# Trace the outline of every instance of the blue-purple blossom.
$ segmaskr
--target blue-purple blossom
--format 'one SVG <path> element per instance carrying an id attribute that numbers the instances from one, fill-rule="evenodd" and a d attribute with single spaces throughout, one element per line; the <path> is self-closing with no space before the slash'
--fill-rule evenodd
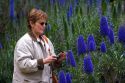
<path id="1" fill-rule="evenodd" d="M 69 12 L 70 12 L 70 16 L 72 16 L 73 12 L 73 8 L 71 3 L 70 5 Z"/>
<path id="2" fill-rule="evenodd" d="M 66 54 L 66 64 L 69 65 L 70 65 L 70 59 L 69 61 L 68 51 Z"/>
<path id="3" fill-rule="evenodd" d="M 99 17 L 103 16 L 102 15 L 102 0 L 96 0 L 97 10 Z"/>
<path id="4" fill-rule="evenodd" d="M 59 5 L 64 6 L 65 4 L 65 0 L 57 0 L 59 1 Z"/>
<path id="5" fill-rule="evenodd" d="M 69 72 L 67 73 L 66 74 L 66 79 L 67 83 L 72 83 L 71 76 Z"/>
<path id="6" fill-rule="evenodd" d="M 1 41 L 0 44 L 0 49 L 4 48 L 3 47 Z"/>
<path id="7" fill-rule="evenodd" d="M 112 28 L 109 28 L 109 32 L 108 36 L 110 44 L 114 44 L 114 33 Z"/>
<path id="8" fill-rule="evenodd" d="M 48 30 L 46 31 L 50 31 L 51 30 L 51 26 L 52 25 L 48 24 L 46 29 Z"/>
<path id="9" fill-rule="evenodd" d="M 118 38 L 119 42 L 123 43 L 124 45 L 125 43 L 125 25 L 121 25 L 119 28 L 118 33 Z"/>
<path id="10" fill-rule="evenodd" d="M 103 36 L 107 36 L 109 32 L 108 26 L 108 22 L 106 17 L 102 16 L 101 20 L 100 21 L 100 34 Z"/>
<path id="11" fill-rule="evenodd" d="M 12 21 L 15 17 L 14 12 L 14 0 L 10 0 L 10 17 Z"/>
<path id="12" fill-rule="evenodd" d="M 78 4 L 80 2 L 78 0 L 74 0 L 74 7 L 75 9 Z"/>
<path id="13" fill-rule="evenodd" d="M 73 8 L 71 3 L 70 6 L 67 12 L 67 19 L 69 22 L 71 15 L 72 17 L 73 12 Z"/>
<path id="14" fill-rule="evenodd" d="M 59 80 L 58 82 L 61 83 L 66 83 L 66 78 L 63 70 L 60 71 L 58 76 Z"/>
<path id="15" fill-rule="evenodd" d="M 67 53 L 67 58 L 69 59 L 66 59 L 70 61 L 68 61 L 72 67 L 76 67 L 76 62 L 74 58 L 74 56 L 72 50 L 69 50 Z"/>
<path id="16" fill-rule="evenodd" d="M 90 54 L 89 54 L 85 56 L 84 59 L 83 64 L 84 62 L 83 67 L 84 71 L 86 74 L 90 74 L 93 73 L 94 69 L 93 67 L 94 67 L 92 62 Z"/>
<path id="17" fill-rule="evenodd" d="M 87 3 L 88 7 L 91 7 L 93 2 L 93 0 L 87 0 Z"/>
<path id="18" fill-rule="evenodd" d="M 90 34 L 87 39 L 87 43 L 91 42 L 89 41 L 94 41 L 95 42 L 94 36 L 91 34 Z"/>
<path id="19" fill-rule="evenodd" d="M 95 42 L 94 41 L 90 41 L 88 45 L 88 50 L 91 51 L 95 51 L 96 49 Z"/>
<path id="20" fill-rule="evenodd" d="M 96 0 L 96 3 L 97 7 L 102 5 L 102 0 Z"/>
<path id="21" fill-rule="evenodd" d="M 91 51 L 95 51 L 96 49 L 96 45 L 95 40 L 93 35 L 89 35 L 87 40 L 88 50 Z"/>
<path id="22" fill-rule="evenodd" d="M 102 42 L 100 48 L 100 49 L 102 53 L 106 53 L 107 50 L 106 45 L 104 42 Z"/>
<path id="23" fill-rule="evenodd" d="M 82 35 L 79 35 L 79 36 L 77 40 L 77 51 L 78 55 L 80 55 L 84 53 L 86 53 L 86 48 L 87 50 L 86 45 L 86 43 L 85 45 L 84 39 Z"/>
<path id="24" fill-rule="evenodd" d="M 55 0 L 50 0 L 50 4 L 53 5 L 55 2 Z"/>

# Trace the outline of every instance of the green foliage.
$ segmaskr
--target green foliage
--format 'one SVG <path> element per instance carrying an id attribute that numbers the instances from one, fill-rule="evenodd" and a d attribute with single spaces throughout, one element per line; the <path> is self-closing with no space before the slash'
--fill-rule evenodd
<path id="1" fill-rule="evenodd" d="M 75 59 L 76 59 L 77 66 L 76 68 L 72 68 L 71 66 L 66 65 L 66 63 L 64 60 L 63 66 L 58 70 L 62 69 L 66 72 L 70 72 L 72 75 L 72 82 L 75 83 L 114 83 L 117 81 L 120 83 L 124 83 L 125 69 L 125 55 L 124 53 L 125 49 L 122 44 L 120 44 L 117 40 L 117 38 L 115 40 L 115 44 L 111 45 L 109 43 L 107 38 L 103 38 L 100 34 L 99 30 L 100 24 L 100 19 L 98 15 L 96 4 L 96 2 L 95 1 L 93 6 L 88 9 L 86 3 L 84 2 L 88 0 L 78 0 L 78 4 L 74 7 L 74 0 L 66 0 L 65 6 L 63 6 L 59 5 L 58 0 L 56 0 L 55 4 L 51 4 L 49 0 L 34 0 L 34 2 L 31 1 L 33 0 L 20 0 L 22 1 L 15 0 L 15 13 L 16 19 L 12 21 L 9 17 L 9 2 L 6 0 L 2 1 L 0 1 L 0 42 L 2 42 L 3 47 L 0 51 L 0 83 L 10 83 L 12 82 L 13 70 L 13 57 L 14 53 L 13 53 L 15 45 L 17 41 L 21 36 L 27 32 L 27 25 L 26 14 L 28 10 L 34 7 L 38 7 L 44 11 L 46 11 L 49 17 L 48 22 L 51 26 L 51 30 L 46 33 L 47 35 L 53 43 L 55 48 L 55 52 L 58 54 L 61 51 L 67 51 L 71 49 L 73 51 Z M 81 55 L 82 56 L 77 56 L 77 51 L 76 46 L 77 38 L 81 33 L 84 37 L 84 38 L 86 42 L 88 34 L 93 34 L 97 45 L 97 50 L 93 52 L 91 52 L 92 61 L 94 65 L 94 72 L 90 75 L 86 74 L 83 70 L 83 59 L 85 54 Z M 124 12 L 122 8 L 123 5 L 124 7 L 123 1 L 118 0 L 114 0 L 114 1 L 110 3 L 110 13 L 109 22 L 112 22 L 114 26 L 115 37 L 117 37 L 117 33 L 119 25 L 123 23 L 124 21 L 124 16 L 125 18 Z M 100 49 L 100 43 L 103 41 L 107 42 L 106 43 L 107 49 L 107 53 L 101 53 L 99 47 Z M 71 17 L 70 16 L 70 21 L 67 20 L 67 12 L 71 3 L 73 6 L 73 13 Z M 102 4 L 102 10 L 103 15 L 108 16 L 107 13 L 107 5 L 104 0 Z M 10 35 L 9 36 L 9 40 L 6 39 L 6 34 Z"/>

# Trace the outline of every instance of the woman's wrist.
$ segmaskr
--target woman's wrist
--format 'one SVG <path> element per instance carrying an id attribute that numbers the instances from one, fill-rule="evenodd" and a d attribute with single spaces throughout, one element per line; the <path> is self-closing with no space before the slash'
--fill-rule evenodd
<path id="1" fill-rule="evenodd" d="M 44 66 L 43 59 L 39 59 L 37 60 L 38 68 L 39 70 L 43 70 L 44 68 Z"/>
<path id="2" fill-rule="evenodd" d="M 43 59 L 43 64 L 46 64 L 47 63 L 46 59 Z"/>

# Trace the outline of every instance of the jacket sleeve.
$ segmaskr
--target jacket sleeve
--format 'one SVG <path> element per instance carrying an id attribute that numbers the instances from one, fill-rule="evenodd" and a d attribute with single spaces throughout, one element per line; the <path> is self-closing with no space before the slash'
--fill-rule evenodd
<path id="1" fill-rule="evenodd" d="M 22 43 L 22 44 L 17 46 L 15 49 L 14 54 L 16 63 L 18 67 L 22 72 L 27 73 L 35 72 L 39 69 L 38 68 L 37 65 L 38 67 L 37 59 L 33 59 L 33 55 L 32 55 L 30 47 L 27 47 L 29 46 L 24 43 Z"/>

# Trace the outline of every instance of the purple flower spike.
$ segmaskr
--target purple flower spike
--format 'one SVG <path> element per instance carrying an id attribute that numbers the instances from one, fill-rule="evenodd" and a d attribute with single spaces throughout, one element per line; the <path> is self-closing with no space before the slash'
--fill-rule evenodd
<path id="1" fill-rule="evenodd" d="M 90 74 L 93 73 L 94 67 L 93 69 L 93 65 L 90 54 L 88 54 L 88 55 L 84 57 L 84 62 L 83 60 L 84 65 L 83 66 L 84 71 L 86 74 Z"/>
<path id="2" fill-rule="evenodd" d="M 78 55 L 80 55 L 84 53 L 86 53 L 86 43 L 85 45 L 84 39 L 82 35 L 79 35 L 78 39 L 77 40 L 77 51 Z"/>
<path id="3" fill-rule="evenodd" d="M 100 21 L 100 34 L 103 36 L 107 36 L 109 32 L 108 26 L 108 22 L 106 17 L 103 16 Z"/>
<path id="4" fill-rule="evenodd" d="M 62 83 L 66 83 L 66 80 L 65 75 L 63 70 L 60 71 L 58 77 L 59 75 L 59 81 L 57 82 Z"/>
<path id="5" fill-rule="evenodd" d="M 119 42 L 123 43 L 125 46 L 125 25 L 123 25 L 119 27 L 118 34 L 118 38 Z"/>
<path id="6" fill-rule="evenodd" d="M 106 48 L 106 44 L 103 42 L 102 41 L 100 48 L 102 53 L 106 53 L 107 49 Z"/>

